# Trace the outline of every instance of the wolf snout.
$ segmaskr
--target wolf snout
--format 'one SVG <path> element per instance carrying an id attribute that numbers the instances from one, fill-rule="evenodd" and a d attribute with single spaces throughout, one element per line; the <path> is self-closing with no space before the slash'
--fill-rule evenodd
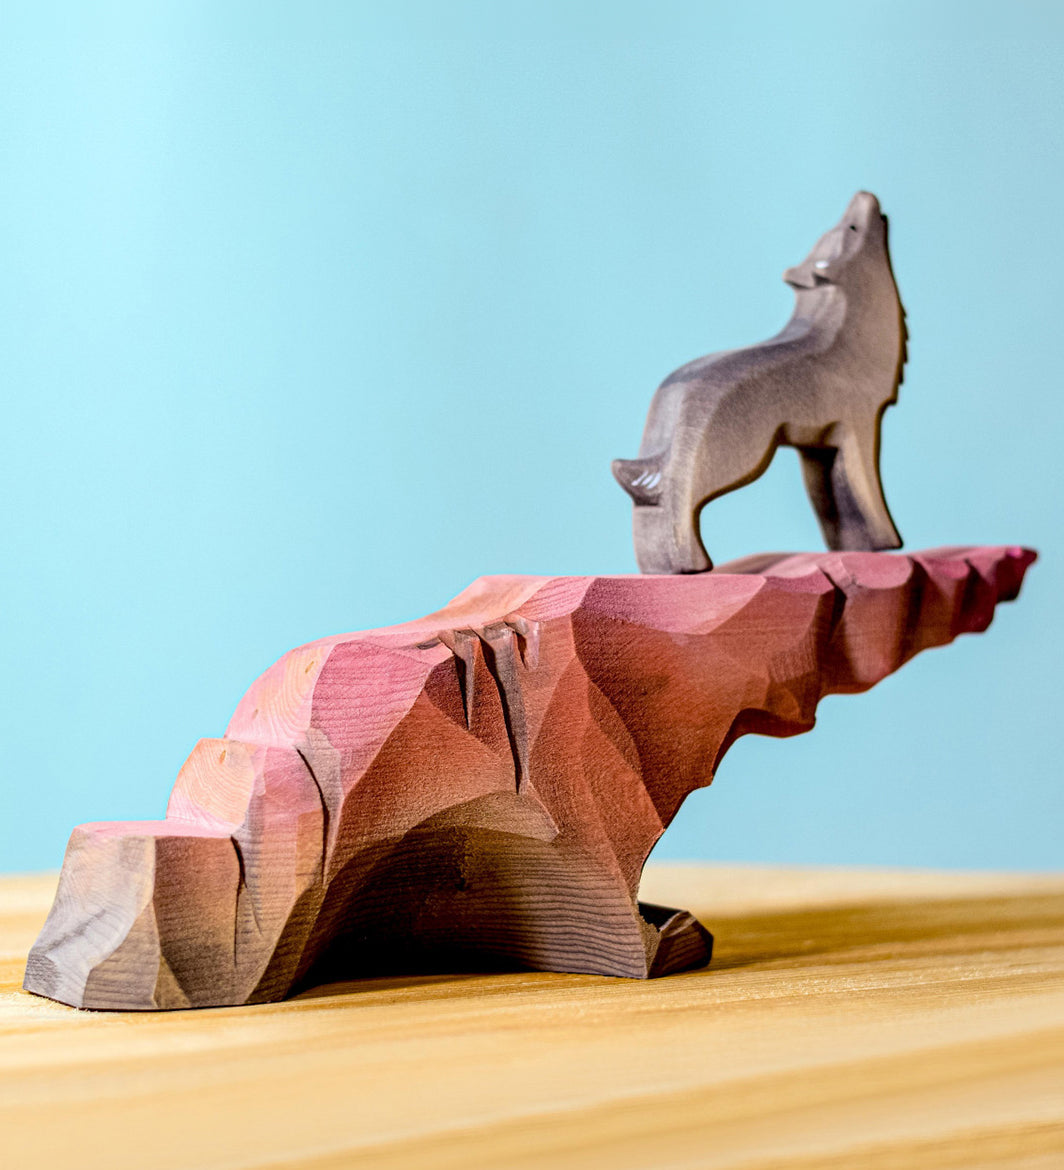
<path id="1" fill-rule="evenodd" d="M 803 265 L 786 269 L 783 274 L 783 281 L 794 289 L 813 289 L 816 285 L 814 277 Z"/>

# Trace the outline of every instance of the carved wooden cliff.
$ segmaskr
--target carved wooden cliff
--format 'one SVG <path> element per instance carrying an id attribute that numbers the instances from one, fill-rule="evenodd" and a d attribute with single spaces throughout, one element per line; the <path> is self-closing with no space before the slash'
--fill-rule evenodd
<path id="1" fill-rule="evenodd" d="M 82 1007 L 151 1009 L 271 1001 L 324 977 L 429 966 L 438 971 L 490 964 L 647 978 L 707 962 L 711 937 L 688 913 L 637 903 L 640 873 L 647 855 L 689 792 L 710 782 L 729 745 L 746 732 L 783 736 L 808 731 L 824 694 L 864 691 L 919 651 L 986 628 L 997 602 L 1014 598 L 1034 553 L 1014 548 L 940 550 L 909 556 L 846 553 L 751 558 L 718 572 L 684 577 L 483 578 L 436 615 L 402 626 L 324 639 L 290 652 L 250 687 L 223 738 L 200 741 L 178 775 L 164 821 L 83 825 L 72 835 L 54 908 L 29 958 L 25 988 Z"/>

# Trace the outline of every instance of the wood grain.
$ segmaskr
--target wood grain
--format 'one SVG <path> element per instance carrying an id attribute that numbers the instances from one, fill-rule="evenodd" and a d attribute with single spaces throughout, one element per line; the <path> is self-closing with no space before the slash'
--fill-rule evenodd
<path id="1" fill-rule="evenodd" d="M 713 966 L 653 982 L 548 973 L 409 977 L 318 987 L 283 1003 L 201 1011 L 135 1014 L 80 1011 L 18 991 L 25 957 L 55 890 L 55 876 L 0 880 L 0 1166 L 171 1170 L 248 1168 L 486 1170 L 504 1167 L 765 1170 L 1051 1169 L 1064 1162 L 1064 877 L 652 866 L 643 877 L 642 897 L 692 906 L 717 937 Z"/>
<path id="2" fill-rule="evenodd" d="M 810 731 L 822 696 L 865 691 L 917 653 L 987 627 L 998 603 L 1015 598 L 1034 553 L 1018 547 L 935 550 L 903 557 L 870 553 L 766 554 L 708 574 L 679 577 L 483 577 L 441 611 L 405 625 L 319 640 L 287 654 L 248 689 L 222 739 L 202 739 L 178 773 L 164 821 L 80 825 L 71 836 L 54 907 L 29 957 L 24 988 L 77 1007 L 142 1010 L 274 1001 L 326 978 L 514 967 L 649 979 L 707 963 L 712 937 L 687 911 L 637 900 L 642 864 L 686 797 L 710 781 L 733 741 L 750 732 L 784 737 Z"/>

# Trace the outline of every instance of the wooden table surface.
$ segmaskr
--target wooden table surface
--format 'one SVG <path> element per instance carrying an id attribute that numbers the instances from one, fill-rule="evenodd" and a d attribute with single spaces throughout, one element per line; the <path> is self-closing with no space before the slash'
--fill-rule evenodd
<path id="1" fill-rule="evenodd" d="M 325 987 L 276 1005 L 152 1014 L 85 1013 L 20 992 L 24 958 L 50 904 L 55 875 L 0 879 L 0 1166 L 157 1169 L 410 1167 L 425 1170 L 529 1167 L 792 1169 L 1064 1168 L 1064 877 L 693 866 L 648 869 L 642 896 L 693 910 L 716 934 L 717 953 L 710 969 L 651 982 L 537 973 L 401 978 Z"/>

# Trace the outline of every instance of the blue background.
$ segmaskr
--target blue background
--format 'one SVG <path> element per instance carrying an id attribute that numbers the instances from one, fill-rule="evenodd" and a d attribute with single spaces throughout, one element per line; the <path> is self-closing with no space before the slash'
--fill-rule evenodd
<path id="1" fill-rule="evenodd" d="M 55 867 L 75 822 L 160 816 L 176 770 L 198 737 L 220 734 L 246 685 L 287 648 L 321 635 L 405 620 L 436 608 L 482 572 L 604 573 L 633 571 L 628 503 L 609 475 L 610 458 L 634 455 L 653 387 L 682 361 L 773 334 L 791 311 L 781 269 L 799 260 L 860 186 L 877 192 L 891 218 L 893 257 L 912 332 L 907 380 L 885 423 L 883 463 L 889 501 L 909 549 L 948 543 L 1029 543 L 1043 550 L 1019 604 L 1003 608 L 989 633 L 922 656 L 866 696 L 827 699 L 814 734 L 784 742 L 748 737 L 733 748 L 714 785 L 687 803 L 657 856 L 1044 869 L 1064 863 L 1060 764 L 1061 502 L 1062 23 L 1057 5 L 894 2 L 796 5 L 574 4 L 213 4 L 5 5 L 0 33 L 2 504 L 3 771 L 0 775 L 0 871 Z M 821 547 L 792 451 L 782 451 L 763 480 L 707 509 L 703 532 L 717 561 L 761 549 Z"/>

